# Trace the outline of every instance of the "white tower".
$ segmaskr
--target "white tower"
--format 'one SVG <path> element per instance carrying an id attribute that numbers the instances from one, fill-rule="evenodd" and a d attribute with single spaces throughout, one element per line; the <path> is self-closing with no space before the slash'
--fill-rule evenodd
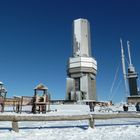
<path id="1" fill-rule="evenodd" d="M 78 19 L 74 21 L 73 28 L 74 29 L 73 32 L 73 56 L 75 57 L 79 56 L 83 57 L 81 56 L 86 57 L 91 57 L 91 49 L 90 34 L 90 29 L 89 22 L 85 19 Z"/>
<path id="2" fill-rule="evenodd" d="M 96 83 L 95 79 L 97 71 L 97 63 L 95 59 L 91 57 L 91 51 L 90 32 L 90 27 L 89 23 L 87 19 L 76 19 L 78 20 L 74 20 L 73 27 L 73 57 L 70 57 L 69 60 L 67 73 L 68 73 L 69 78 L 67 78 L 67 88 L 66 99 L 71 100 L 77 100 L 75 101 L 82 100 L 96 100 Z"/>

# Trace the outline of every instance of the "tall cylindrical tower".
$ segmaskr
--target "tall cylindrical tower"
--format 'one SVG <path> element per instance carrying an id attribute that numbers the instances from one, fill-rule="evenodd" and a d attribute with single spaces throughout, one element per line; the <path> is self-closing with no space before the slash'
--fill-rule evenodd
<path id="1" fill-rule="evenodd" d="M 73 53 L 72 57 L 69 58 L 67 73 L 67 74 L 69 78 L 67 78 L 67 88 L 66 99 L 71 100 L 77 100 L 75 101 L 82 100 L 96 100 L 96 79 L 97 67 L 97 63 L 95 59 L 91 57 L 91 46 L 90 31 L 90 27 L 89 23 L 87 19 L 78 19 L 73 21 Z M 73 85 L 73 89 L 72 87 Z"/>

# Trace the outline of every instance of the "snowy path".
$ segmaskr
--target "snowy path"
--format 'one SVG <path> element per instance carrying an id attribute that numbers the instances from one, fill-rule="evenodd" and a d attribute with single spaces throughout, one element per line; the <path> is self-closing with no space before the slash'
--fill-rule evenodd
<path id="1" fill-rule="evenodd" d="M 95 127 L 94 129 L 88 128 L 88 121 L 73 121 L 53 122 L 19 122 L 20 128 L 19 134 L 14 132 L 10 130 L 12 129 L 9 126 L 12 124 L 9 122 L 0 122 L 0 139 L 3 140 L 26 140 L 24 139 L 33 140 L 61 140 L 102 140 L 106 139 L 111 140 L 139 140 L 140 138 L 140 119 L 114 119 L 110 120 L 99 120 L 95 121 Z"/>
<path id="2" fill-rule="evenodd" d="M 20 130 L 19 128 L 19 133 L 13 132 L 15 131 L 11 131 L 11 122 L 0 122 L 0 140 L 139 140 L 140 138 L 140 119 L 111 119 L 107 120 L 95 120 L 95 127 L 94 129 L 90 128 L 88 128 L 88 121 L 64 121 L 58 122 L 60 121 L 46 122 L 19 122 Z M 76 112 L 71 110 L 69 112 L 67 109 L 67 112 L 63 111 L 55 113 L 56 112 L 51 112 L 54 114 L 60 113 L 61 114 L 71 114 Z M 83 110 L 82 113 L 84 113 Z"/>

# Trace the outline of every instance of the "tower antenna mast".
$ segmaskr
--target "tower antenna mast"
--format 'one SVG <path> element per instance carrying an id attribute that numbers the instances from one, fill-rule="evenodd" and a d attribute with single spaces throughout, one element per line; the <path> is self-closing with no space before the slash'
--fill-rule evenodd
<path id="1" fill-rule="evenodd" d="M 128 77 L 129 86 L 130 96 L 137 96 L 138 95 L 138 91 L 137 82 L 138 74 L 135 70 L 135 68 L 132 63 L 131 59 L 130 46 L 129 41 L 127 41 L 127 45 L 128 53 L 129 61 L 128 72 L 127 79 Z"/>
<path id="2" fill-rule="evenodd" d="M 121 49 L 121 53 L 122 65 L 123 74 L 124 80 L 125 88 L 126 98 L 128 93 L 127 82 L 126 72 L 125 61 L 125 57 L 123 47 L 122 39 L 120 38 Z"/>
<path id="3" fill-rule="evenodd" d="M 129 65 L 132 66 L 131 56 L 130 49 L 130 45 L 128 40 L 127 43 L 128 53 L 129 61 Z"/>

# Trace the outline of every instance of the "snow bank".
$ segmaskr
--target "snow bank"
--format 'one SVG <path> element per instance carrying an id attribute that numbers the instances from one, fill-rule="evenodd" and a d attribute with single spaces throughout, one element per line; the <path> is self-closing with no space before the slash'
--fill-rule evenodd
<path id="1" fill-rule="evenodd" d="M 0 140 L 139 140 L 140 138 L 140 119 L 111 119 L 109 120 L 95 120 L 95 127 L 94 129 L 90 128 L 88 128 L 88 121 L 84 120 L 85 121 L 64 121 L 58 122 L 60 121 L 44 122 L 19 122 L 19 133 L 17 133 L 11 130 L 11 122 L 0 122 Z M 51 108 L 52 112 L 45 114 L 48 115 L 52 115 L 79 114 L 85 114 L 89 113 L 89 109 L 88 106 L 78 105 L 52 105 Z M 115 105 L 115 106 L 103 108 L 97 107 L 95 107 L 95 112 L 100 114 L 99 110 L 110 110 L 110 113 L 114 113 L 116 111 L 122 111 L 122 105 Z M 5 114 L 16 114 L 8 111 L 5 113 L 0 113 L 0 115 Z M 135 109 L 134 106 L 129 106 L 131 112 Z M 23 114 L 30 115 L 25 112 Z"/>
<path id="2" fill-rule="evenodd" d="M 66 121 L 59 123 L 61 122 L 34 122 L 36 123 L 22 122 L 20 124 L 20 129 L 19 133 L 16 133 L 7 129 L 6 128 L 7 126 L 9 129 L 9 123 L 3 123 L 0 125 L 0 129 L 1 128 L 2 124 L 5 129 L 1 129 L 0 130 L 0 139 L 5 140 L 15 140 L 13 139 L 20 140 L 57 140 L 106 140 L 139 140 L 140 138 L 140 121 L 136 119 L 128 120 L 124 119 L 119 122 L 118 118 L 113 120 L 108 120 L 108 122 L 102 121 L 97 121 L 94 129 L 90 128 L 88 128 L 87 123 L 89 122 L 85 121 L 71 121 L 73 122 Z M 111 125 L 107 124 L 111 122 Z"/>

